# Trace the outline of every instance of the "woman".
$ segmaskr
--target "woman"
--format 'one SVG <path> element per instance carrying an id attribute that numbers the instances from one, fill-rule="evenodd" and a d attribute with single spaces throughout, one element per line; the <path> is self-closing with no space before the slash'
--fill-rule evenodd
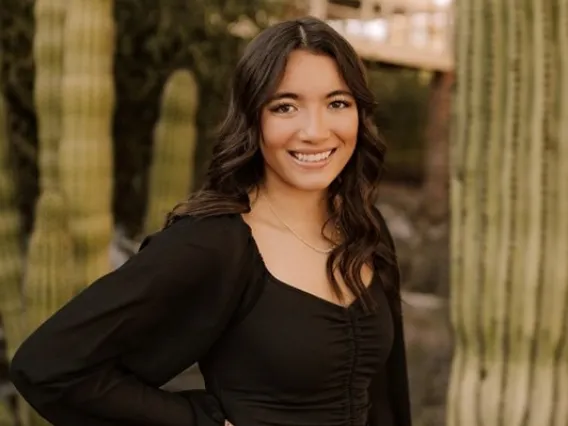
<path id="1" fill-rule="evenodd" d="M 47 321 L 21 346 L 10 369 L 15 386 L 36 410 L 56 426 L 209 426 L 231 424 L 238 426 L 410 426 L 408 391 L 398 285 L 398 271 L 389 234 L 374 203 L 385 150 L 371 124 L 372 95 L 367 86 L 363 67 L 350 45 L 323 21 L 307 18 L 281 23 L 264 31 L 249 45 L 235 72 L 228 114 L 222 126 L 204 187 L 170 214 L 165 228 L 144 243 L 142 249 L 122 267 L 97 280 Z M 207 390 L 170 393 L 158 388 L 195 362 L 200 364 Z"/>

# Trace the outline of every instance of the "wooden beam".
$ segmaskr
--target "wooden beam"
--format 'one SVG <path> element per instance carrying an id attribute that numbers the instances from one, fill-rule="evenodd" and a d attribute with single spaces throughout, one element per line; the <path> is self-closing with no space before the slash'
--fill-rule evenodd
<path id="1" fill-rule="evenodd" d="M 433 1 L 413 0 L 399 0 L 395 1 L 389 2 L 388 7 L 389 13 L 400 13 L 404 14 L 421 13 L 448 12 L 448 7 L 440 7 L 435 5 Z M 332 3 L 328 1 L 327 10 L 327 19 L 362 19 L 362 11 L 361 7 L 353 7 L 346 5 Z M 383 16 L 381 13 L 374 13 L 371 19 Z M 317 0 L 310 0 L 310 3 L 315 1 Z"/>
<path id="2" fill-rule="evenodd" d="M 453 53 L 449 52 L 441 52 L 433 48 L 423 47 L 415 47 L 411 45 L 397 45 L 375 41 L 366 37 L 350 35 L 343 33 L 342 35 L 351 43 L 361 58 L 371 61 L 387 63 L 405 67 L 434 71 L 448 72 L 454 69 Z"/>
<path id="3" fill-rule="evenodd" d="M 309 5 L 309 13 L 310 15 L 323 20 L 327 18 L 328 14 L 328 7 L 329 3 L 328 0 L 310 0 Z"/>

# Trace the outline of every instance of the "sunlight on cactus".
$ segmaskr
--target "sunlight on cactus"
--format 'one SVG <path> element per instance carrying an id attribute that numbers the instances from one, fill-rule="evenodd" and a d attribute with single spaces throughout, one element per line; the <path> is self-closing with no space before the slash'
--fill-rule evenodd
<path id="1" fill-rule="evenodd" d="M 113 174 L 112 121 L 115 100 L 113 77 L 113 58 L 115 39 L 112 0 L 75 0 L 68 2 L 64 38 L 64 58 L 62 91 L 63 95 L 62 138 L 59 152 L 61 185 L 69 213 L 69 224 L 74 243 L 80 283 L 86 286 L 111 269 L 109 252 L 113 228 L 112 208 Z"/>
<path id="2" fill-rule="evenodd" d="M 196 141 L 196 128 L 195 117 L 198 99 L 198 88 L 194 75 L 187 70 L 177 70 L 170 77 L 165 86 L 161 105 L 160 118 L 154 133 L 154 140 L 149 182 L 148 204 L 144 229 L 146 234 L 157 231 L 164 225 L 166 215 L 175 205 L 187 197 L 191 189 L 194 172 L 194 160 Z"/>
<path id="3" fill-rule="evenodd" d="M 65 213 L 65 202 L 62 196 L 56 192 L 47 192 L 41 196 L 36 208 L 37 213 L 34 231 L 31 237 L 28 255 L 28 268 L 25 281 L 26 302 L 28 307 L 26 315 L 28 323 L 33 330 L 82 289 L 77 283 L 74 274 L 73 246 L 67 224 L 68 219 Z"/>

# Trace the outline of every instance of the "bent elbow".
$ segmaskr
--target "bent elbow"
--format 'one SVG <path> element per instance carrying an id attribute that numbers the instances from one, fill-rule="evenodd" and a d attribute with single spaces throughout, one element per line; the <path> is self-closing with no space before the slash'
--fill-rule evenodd
<path id="1" fill-rule="evenodd" d="M 16 352 L 9 365 L 9 380 L 24 399 L 37 410 L 41 412 L 41 407 L 54 401 L 60 398 L 60 393 L 53 389 L 50 385 L 57 381 L 55 377 L 46 375 L 49 369 L 45 368 L 45 359 L 42 359 L 42 353 L 27 347 L 26 341 Z"/>
<path id="2" fill-rule="evenodd" d="M 19 393 L 27 400 L 30 393 L 34 394 L 34 388 L 38 387 L 34 383 L 33 376 L 32 378 L 33 366 L 26 359 L 22 357 L 20 352 L 18 351 L 9 363 L 9 379 Z"/>

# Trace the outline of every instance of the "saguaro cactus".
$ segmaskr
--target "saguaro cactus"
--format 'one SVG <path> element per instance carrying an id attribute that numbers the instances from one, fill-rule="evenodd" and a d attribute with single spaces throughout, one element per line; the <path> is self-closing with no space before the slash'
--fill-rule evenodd
<path id="1" fill-rule="evenodd" d="M 192 185 L 194 157 L 196 142 L 196 128 L 195 117 L 198 99 L 198 90 L 196 80 L 191 72 L 184 70 L 177 70 L 169 78 L 164 89 L 161 106 L 161 115 L 155 130 L 152 159 L 152 165 L 150 171 L 148 204 L 144 229 L 146 233 L 156 232 L 164 223 L 166 213 L 177 203 L 187 196 Z"/>
<path id="2" fill-rule="evenodd" d="M 456 119 L 452 152 L 451 187 L 452 201 L 452 321 L 455 329 L 456 347 L 449 392 L 448 426 L 568 426 L 568 4 L 565 0 L 493 1 L 462 0 L 457 2 L 458 22 Z"/>
<path id="3" fill-rule="evenodd" d="M 36 207 L 34 229 L 30 240 L 26 278 L 24 286 L 27 304 L 27 321 L 30 328 L 36 327 L 78 291 L 74 269 L 72 240 L 68 227 L 66 205 L 59 186 L 59 171 L 58 154 L 61 135 L 61 119 L 63 54 L 63 35 L 67 0 L 36 0 L 35 7 L 36 32 L 34 39 L 34 55 L 36 67 L 35 80 L 35 103 L 38 120 L 39 140 L 39 163 L 41 192 Z"/>
<path id="4" fill-rule="evenodd" d="M 31 237 L 27 261 L 28 265 L 25 283 L 25 291 L 27 303 L 26 322 L 32 328 L 36 327 L 65 303 L 81 289 L 74 272 L 73 244 L 67 225 L 68 218 L 65 209 L 65 202 L 61 194 L 55 191 L 48 191 L 41 195 L 36 206 L 37 213 L 34 230 Z"/>
<path id="5" fill-rule="evenodd" d="M 38 123 L 39 154 L 40 184 L 41 190 L 51 189 L 58 185 L 58 153 L 61 136 L 62 93 L 61 93 L 63 66 L 63 35 L 65 20 L 65 11 L 68 0 L 36 0 L 34 7 L 35 29 L 33 49 L 35 66 L 35 75 L 34 98 Z"/>
<path id="6" fill-rule="evenodd" d="M 58 151 L 61 135 L 61 86 L 63 62 L 63 36 L 65 17 L 66 0 L 36 0 L 34 7 L 35 29 L 33 50 L 35 63 L 35 83 L 34 98 L 38 123 L 38 157 L 40 181 L 40 192 L 35 211 L 35 222 L 28 248 L 24 292 L 26 313 L 25 317 L 26 333 L 30 332 L 71 298 L 76 286 L 74 280 L 74 263 L 71 237 L 67 224 L 66 207 L 58 185 L 59 177 Z M 44 425 L 49 424 L 22 400 L 21 405 L 20 416 L 25 425 Z"/>
<path id="7" fill-rule="evenodd" d="M 111 269 L 109 250 L 113 225 L 111 208 L 113 164 L 111 127 L 114 107 L 113 65 L 114 39 L 113 0 L 72 0 L 67 3 L 64 38 L 64 50 L 63 105 L 63 132 L 59 152 L 61 184 L 69 213 L 69 223 L 75 249 L 78 278 L 84 287 Z"/>

